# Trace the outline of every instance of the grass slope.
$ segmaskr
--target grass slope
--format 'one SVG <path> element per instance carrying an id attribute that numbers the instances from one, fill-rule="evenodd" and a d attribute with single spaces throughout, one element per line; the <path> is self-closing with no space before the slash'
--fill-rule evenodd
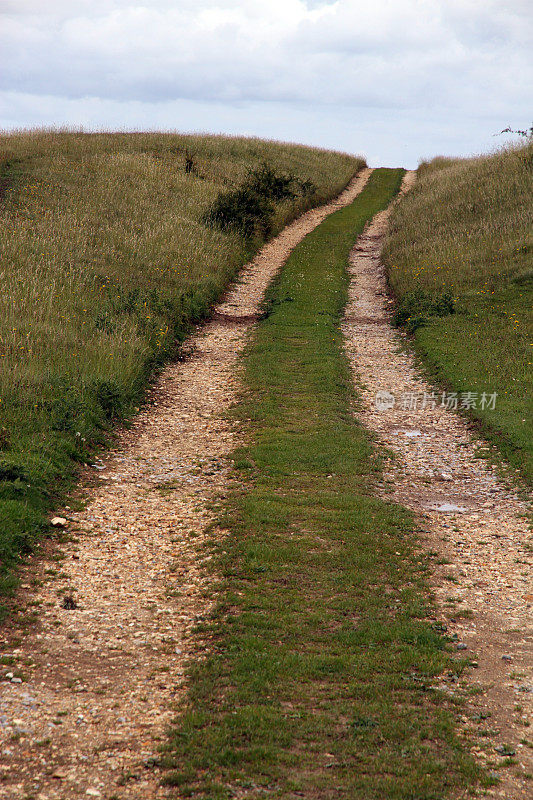
<path id="1" fill-rule="evenodd" d="M 207 656 L 189 666 L 190 708 L 176 723 L 163 762 L 169 770 L 165 782 L 179 787 L 180 796 L 210 798 L 306 797 L 441 800 L 475 773 L 454 737 L 452 717 L 442 697 L 431 688 L 437 674 L 450 665 L 443 637 L 427 617 L 432 613 L 424 574 L 427 567 L 414 542 L 412 517 L 403 509 L 372 496 L 372 480 L 380 469 L 379 455 L 352 413 L 354 393 L 339 326 L 347 295 L 347 261 L 350 248 L 368 220 L 388 203 L 399 187 L 403 170 L 375 170 L 366 188 L 352 205 L 332 215 L 295 249 L 268 295 L 268 317 L 259 324 L 245 359 L 248 394 L 236 413 L 251 425 L 250 444 L 236 454 L 236 466 L 243 481 L 229 502 L 228 537 L 215 547 L 217 573 L 222 573 L 218 606 L 212 620 L 199 631 L 208 644 Z"/>
<path id="2" fill-rule="evenodd" d="M 88 134 L 29 132 L 0 137 L 0 239 L 1 245 L 0 356 L 0 594 L 13 585 L 12 568 L 40 534 L 48 529 L 46 514 L 75 473 L 77 463 L 86 461 L 94 447 L 104 442 L 110 425 L 131 413 L 154 369 L 174 353 L 193 323 L 199 321 L 261 240 L 245 241 L 236 233 L 223 232 L 202 222 L 206 211 L 221 192 L 240 185 L 250 169 L 265 161 L 317 186 L 316 194 L 277 204 L 273 226 L 276 230 L 307 207 L 333 197 L 362 165 L 362 160 L 347 155 L 253 139 L 153 134 Z"/>
<path id="3" fill-rule="evenodd" d="M 436 296 L 444 290 L 450 290 L 456 298 L 456 313 L 442 318 L 432 318 L 415 332 L 414 344 L 438 380 L 455 391 L 477 393 L 477 407 L 467 413 L 481 424 L 484 434 L 492 440 L 514 467 L 518 468 L 529 483 L 533 483 L 533 371 L 532 367 L 533 319 L 531 311 L 533 296 L 533 178 L 533 142 L 480 158 L 459 160 L 441 159 L 420 165 L 418 185 L 394 210 L 390 234 L 384 254 L 388 268 L 391 287 L 400 300 L 418 288 Z M 498 394 L 495 409 L 478 407 L 483 392 Z"/>

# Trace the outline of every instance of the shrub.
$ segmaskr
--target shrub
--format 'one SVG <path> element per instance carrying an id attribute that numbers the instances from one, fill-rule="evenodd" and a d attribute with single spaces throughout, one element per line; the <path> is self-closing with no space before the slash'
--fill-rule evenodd
<path id="1" fill-rule="evenodd" d="M 267 234 L 270 230 L 275 207 L 272 202 L 249 186 L 245 185 L 234 191 L 221 193 L 205 216 L 204 221 L 208 224 L 213 224 L 224 230 L 231 229 L 235 230 L 247 238 L 257 233 Z"/>
<path id="2" fill-rule="evenodd" d="M 432 295 L 418 288 L 403 295 L 398 303 L 394 313 L 392 322 L 395 327 L 404 327 L 408 333 L 412 333 L 425 323 L 431 317 L 443 317 L 455 312 L 455 305 L 453 296 L 447 291 Z"/>
<path id="3" fill-rule="evenodd" d="M 276 203 L 294 199 L 299 195 L 303 197 L 311 197 L 316 193 L 317 187 L 312 181 L 295 178 L 292 174 L 278 174 L 266 162 L 259 167 L 250 171 L 242 186 L 229 192 L 221 192 L 204 217 L 204 222 L 209 225 L 215 225 L 223 230 L 231 229 L 237 231 L 246 238 L 259 234 L 265 237 L 271 230 Z"/>
<path id="4" fill-rule="evenodd" d="M 295 179 L 291 174 L 287 175 L 275 174 L 277 173 L 264 162 L 259 168 L 249 171 L 246 183 L 252 191 L 265 198 L 274 202 L 278 202 L 288 199 L 292 199 L 296 196 L 296 192 L 292 188 L 295 183 Z"/>
<path id="5" fill-rule="evenodd" d="M 194 154 L 190 150 L 186 148 L 185 153 L 185 174 L 196 174 L 197 172 L 196 160 Z"/>
<path id="6" fill-rule="evenodd" d="M 56 397 L 47 403 L 49 407 L 49 420 L 51 430 L 74 432 L 85 409 L 81 397 L 76 394 L 74 390 L 66 388 L 63 396 Z"/>

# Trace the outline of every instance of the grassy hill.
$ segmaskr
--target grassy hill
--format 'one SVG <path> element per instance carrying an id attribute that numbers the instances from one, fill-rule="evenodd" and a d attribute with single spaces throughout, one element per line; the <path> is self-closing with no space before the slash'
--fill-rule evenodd
<path id="1" fill-rule="evenodd" d="M 533 391 L 532 349 L 533 341 L 533 321 L 531 310 L 533 295 L 533 143 L 529 142 L 478 158 L 457 160 L 441 158 L 419 165 L 417 186 L 395 209 L 385 252 L 391 286 L 398 299 L 398 317 L 414 335 L 416 348 L 441 384 L 459 393 L 471 392 L 477 405 L 467 412 L 529 482 L 533 482 L 533 416 L 531 402 Z M 495 408 L 481 407 L 483 394 L 497 393 Z M 451 313 L 447 293 L 452 294 L 456 313 Z"/>
<path id="2" fill-rule="evenodd" d="M 85 462 L 114 422 L 131 414 L 154 370 L 174 353 L 193 323 L 203 318 L 237 271 L 266 238 L 304 210 L 336 195 L 364 163 L 361 158 L 299 146 L 251 139 L 166 134 L 92 134 L 32 131 L 0 137 L 0 228 L 2 292 L 0 296 L 0 528 L 1 592 L 10 589 L 13 565 L 48 526 L 46 515 L 76 472 L 76 463 Z M 240 213 L 247 225 L 232 225 L 213 212 L 221 198 L 226 212 Z"/>

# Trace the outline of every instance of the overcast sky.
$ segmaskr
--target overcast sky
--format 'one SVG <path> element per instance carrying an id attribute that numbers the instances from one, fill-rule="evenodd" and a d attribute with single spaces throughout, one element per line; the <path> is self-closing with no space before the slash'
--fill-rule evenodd
<path id="1" fill-rule="evenodd" d="M 505 140 L 492 135 L 508 125 L 523 128 L 531 124 L 532 53 L 531 0 L 179 0 L 0 0 L 0 126 L 9 128 L 70 124 L 88 129 L 166 130 L 223 132 L 276 138 L 365 153 L 371 165 L 415 166 L 420 158 L 438 154 L 469 154 L 490 149 Z"/>

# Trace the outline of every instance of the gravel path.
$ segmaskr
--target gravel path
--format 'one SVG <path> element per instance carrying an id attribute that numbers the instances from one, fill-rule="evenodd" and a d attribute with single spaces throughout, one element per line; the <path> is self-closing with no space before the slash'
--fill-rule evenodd
<path id="1" fill-rule="evenodd" d="M 72 799 L 86 797 L 145 800 L 167 796 L 151 766 L 167 724 L 186 699 L 181 678 L 190 647 L 190 629 L 210 608 L 210 582 L 201 551 L 206 526 L 213 521 L 213 502 L 224 497 L 231 468 L 230 454 L 239 440 L 239 431 L 223 416 L 239 394 L 239 358 L 265 290 L 294 247 L 329 214 L 352 201 L 365 185 L 371 170 L 366 169 L 332 203 L 304 214 L 261 250 L 212 319 L 189 340 L 190 358 L 167 368 L 131 429 L 122 434 L 118 446 L 97 465 L 86 508 L 82 512 L 64 511 L 71 540 L 49 550 L 48 558 L 35 561 L 25 569 L 20 600 L 28 610 L 38 609 L 37 620 L 24 632 L 18 623 L 3 631 L 1 677 L 0 726 L 2 761 L 0 768 L 0 798 Z"/>
<path id="2" fill-rule="evenodd" d="M 517 492 L 498 479 L 495 469 L 475 456 L 479 444 L 463 417 L 441 405 L 441 396 L 421 378 L 411 354 L 405 349 L 405 337 L 390 326 L 387 289 L 380 253 L 391 207 L 376 216 L 352 250 L 350 299 L 344 322 L 346 348 L 357 382 L 363 385 L 364 408 L 359 415 L 363 423 L 377 434 L 379 441 L 393 452 L 382 488 L 383 494 L 417 512 L 424 546 L 438 556 L 433 585 L 441 614 L 447 619 L 448 633 L 456 638 L 458 654 L 475 662 L 464 682 L 443 675 L 439 686 L 444 692 L 469 696 L 463 719 L 466 733 L 473 737 L 476 754 L 501 780 L 489 795 L 509 799 L 532 797 L 533 778 L 532 737 L 527 726 L 531 718 L 533 696 L 531 614 L 533 603 L 530 566 L 533 546 L 526 518 L 528 508 Z M 406 173 L 402 190 L 407 191 L 414 182 L 415 173 Z M 507 753 L 513 754 L 514 764 L 501 768 Z M 390 396 L 375 397 L 381 391 L 394 396 L 393 408 Z"/>

